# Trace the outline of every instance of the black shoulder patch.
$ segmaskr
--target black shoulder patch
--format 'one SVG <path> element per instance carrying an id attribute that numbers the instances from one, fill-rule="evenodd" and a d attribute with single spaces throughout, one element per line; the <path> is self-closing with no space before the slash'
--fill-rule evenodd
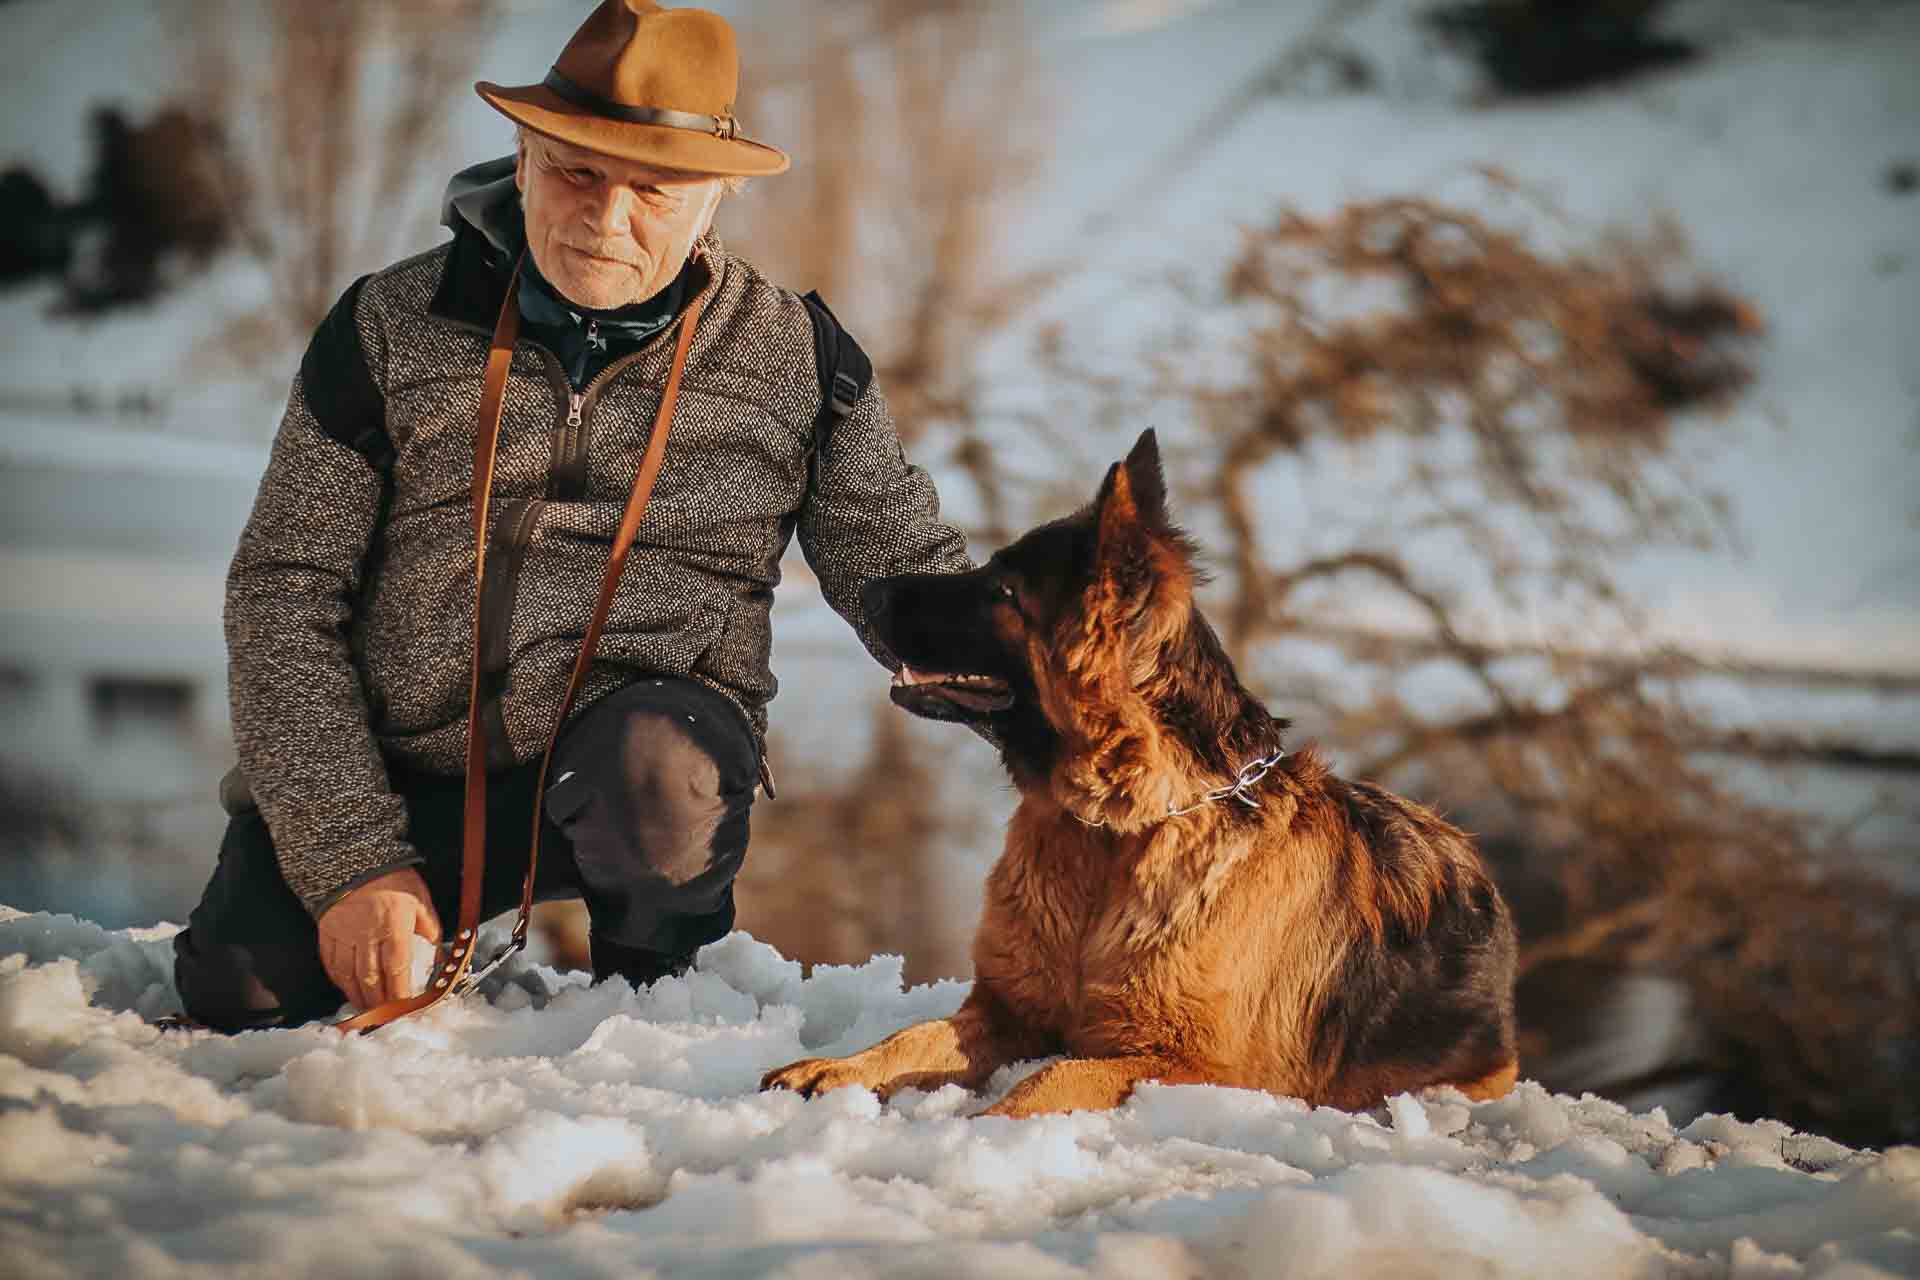
<path id="1" fill-rule="evenodd" d="M 367 365 L 354 316 L 358 298 L 368 277 L 363 276 L 349 287 L 318 327 L 303 357 L 300 372 L 306 401 L 324 434 L 361 454 L 377 470 L 387 470 L 395 456 L 385 427 L 385 400 Z"/>
<path id="2" fill-rule="evenodd" d="M 802 297 L 812 323 L 815 343 L 816 367 L 822 393 L 822 405 L 815 432 L 815 448 L 824 448 L 833 426 L 848 416 L 871 382 L 873 371 L 870 359 L 855 340 L 842 327 L 816 291 L 810 291 Z"/>

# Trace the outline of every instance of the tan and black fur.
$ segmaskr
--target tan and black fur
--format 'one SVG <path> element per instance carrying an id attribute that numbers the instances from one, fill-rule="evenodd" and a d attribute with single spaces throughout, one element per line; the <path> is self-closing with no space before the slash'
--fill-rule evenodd
<path id="1" fill-rule="evenodd" d="M 1169 521 L 1156 441 L 1148 431 L 1085 510 L 1034 530 L 971 573 L 882 578 L 864 594 L 874 631 L 906 665 L 893 698 L 922 716 L 989 723 L 1021 795 L 975 936 L 975 986 L 953 1017 L 917 1024 L 848 1059 L 806 1059 L 769 1073 L 763 1084 L 809 1093 L 858 1084 L 885 1096 L 901 1088 L 979 1087 L 1004 1063 L 1065 1055 L 1024 1080 L 987 1113 L 1013 1116 L 1117 1106 L 1141 1080 L 1251 1087 L 1353 1109 L 1422 1086 L 1455 1085 L 1473 1099 L 1503 1095 L 1517 1078 L 1513 1012 L 1514 934 L 1506 907 L 1467 837 L 1433 812 L 1374 785 L 1337 779 L 1310 748 L 1287 756 L 1249 792 L 1257 808 L 1228 797 L 1171 817 L 1276 748 L 1284 726 L 1242 687 L 1222 647 L 1194 604 L 1193 546 Z"/>

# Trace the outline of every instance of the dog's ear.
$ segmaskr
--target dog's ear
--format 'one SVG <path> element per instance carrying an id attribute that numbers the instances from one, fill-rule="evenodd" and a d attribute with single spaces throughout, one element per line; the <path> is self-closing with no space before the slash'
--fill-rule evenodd
<path id="1" fill-rule="evenodd" d="M 1156 432 L 1149 427 L 1138 437 L 1125 462 L 1125 470 L 1142 523 L 1157 531 L 1167 530 L 1170 526 L 1167 504 L 1167 489 Z"/>
<path id="2" fill-rule="evenodd" d="M 1124 461 L 1111 465 L 1095 502 L 1102 546 L 1115 545 L 1142 532 L 1148 533 L 1167 532 L 1170 528 L 1167 506 L 1167 490 L 1155 431 L 1150 428 L 1141 435 Z"/>
<path id="3" fill-rule="evenodd" d="M 1142 434 L 1126 460 L 1110 467 L 1095 504 L 1098 573 L 1119 613 L 1142 637 L 1157 638 L 1162 626 L 1175 627 L 1190 602 L 1194 577 L 1190 542 L 1169 523 L 1165 480 L 1155 433 L 1150 429 Z"/>

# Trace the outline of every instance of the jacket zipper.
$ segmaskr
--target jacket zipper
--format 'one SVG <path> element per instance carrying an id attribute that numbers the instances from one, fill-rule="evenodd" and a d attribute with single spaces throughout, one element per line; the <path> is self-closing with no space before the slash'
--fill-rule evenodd
<path id="1" fill-rule="evenodd" d="M 510 633 L 520 576 L 537 522 L 548 499 L 522 499 L 504 511 L 499 527 L 504 536 L 497 544 L 489 540 L 489 570 L 480 604 L 483 623 L 491 619 L 495 625 L 483 628 L 482 670 L 498 675 L 498 698 L 504 698 L 510 664 Z M 544 356 L 552 381 L 567 397 L 562 429 L 549 470 L 547 492 L 549 499 L 578 500 L 585 497 L 587 424 L 592 408 L 605 384 L 615 375 L 644 357 L 654 345 L 651 338 L 643 347 L 611 363 L 581 389 L 573 390 L 557 356 L 538 343 L 532 344 Z M 671 333 L 675 326 L 670 324 L 662 333 Z M 510 744 L 496 744 L 510 750 Z"/>
<path id="2" fill-rule="evenodd" d="M 564 397 L 563 427 L 550 465 L 547 497 L 564 500 L 577 500 L 585 496 L 587 480 L 587 453 L 591 412 L 607 381 L 646 355 L 653 345 L 650 339 L 647 345 L 612 362 L 582 388 L 573 388 L 558 357 L 543 347 L 537 347 L 545 361 L 550 382 L 557 396 Z"/>
<path id="3" fill-rule="evenodd" d="M 649 339 L 641 348 L 611 362 L 590 380 L 583 389 L 574 390 L 566 380 L 557 357 L 552 358 L 552 369 L 557 374 L 556 385 L 565 389 L 567 400 L 566 426 L 571 433 L 570 449 L 577 452 L 577 462 L 571 455 L 567 461 L 578 468 L 580 492 L 569 497 L 584 497 L 586 475 L 585 460 L 591 413 L 607 383 L 618 374 L 646 357 L 660 339 L 674 332 L 680 322 L 679 318 Z M 559 472 L 563 466 L 557 459 L 554 471 Z M 648 441 L 644 439 L 639 442 L 643 449 Z"/>

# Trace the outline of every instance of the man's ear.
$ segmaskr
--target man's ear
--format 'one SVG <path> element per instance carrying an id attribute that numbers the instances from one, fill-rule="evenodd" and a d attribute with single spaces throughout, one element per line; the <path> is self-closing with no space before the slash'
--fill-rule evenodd
<path id="1" fill-rule="evenodd" d="M 718 178 L 710 179 L 709 203 L 699 226 L 692 238 L 696 242 L 710 230 L 718 209 L 723 202 L 726 192 L 724 180 Z"/>
<path id="2" fill-rule="evenodd" d="M 516 131 L 516 146 L 514 179 L 517 190 L 524 194 L 527 183 L 529 159 L 529 150 L 524 133 Z"/>

